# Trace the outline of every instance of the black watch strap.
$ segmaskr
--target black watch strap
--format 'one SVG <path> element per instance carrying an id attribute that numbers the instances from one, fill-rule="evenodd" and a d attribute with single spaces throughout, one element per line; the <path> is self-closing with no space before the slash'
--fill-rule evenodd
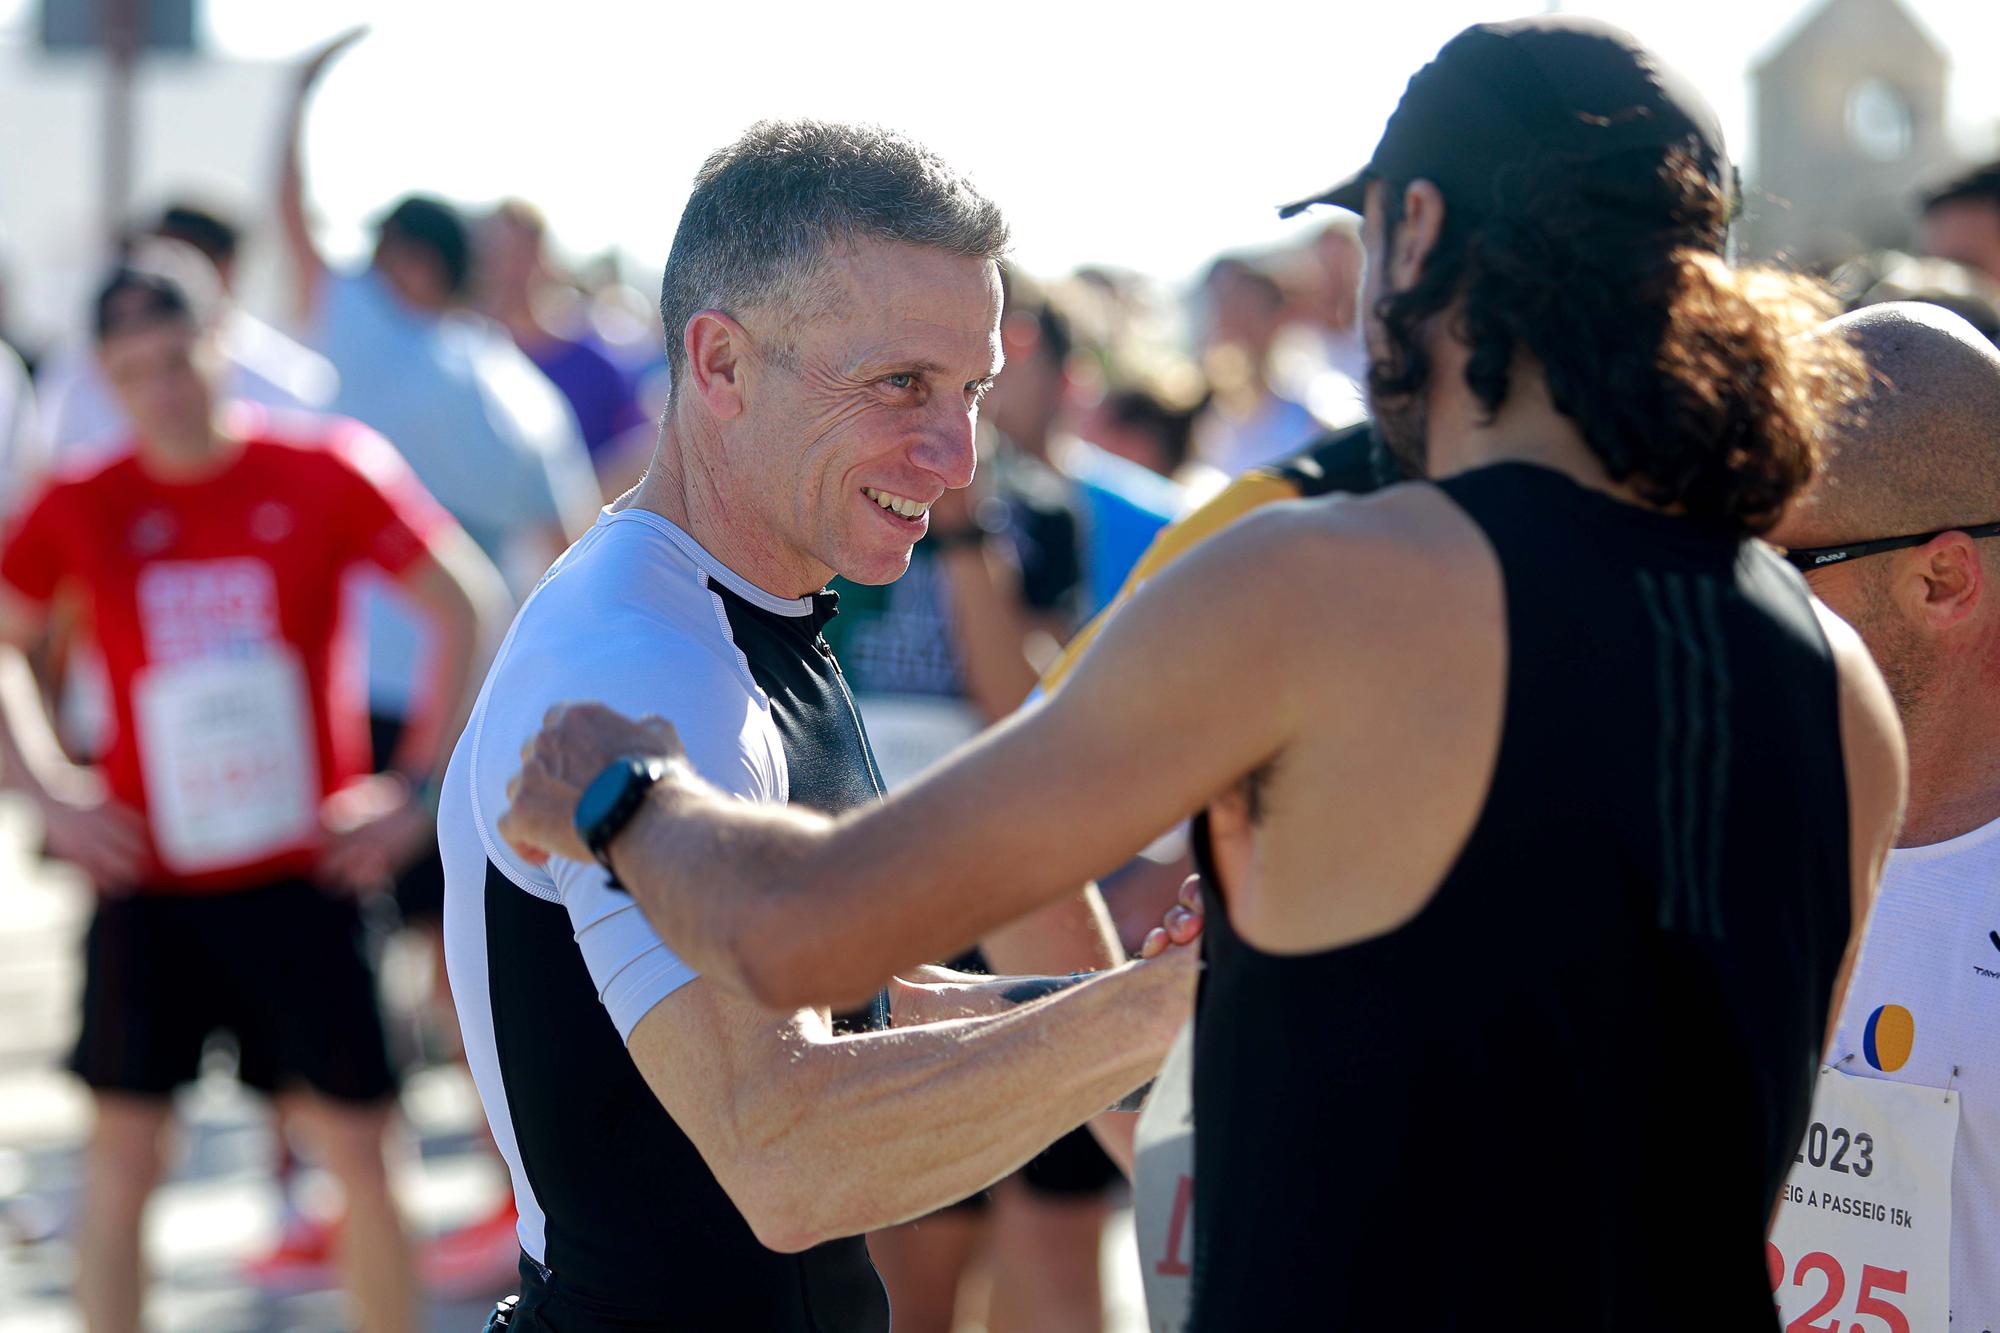
<path id="1" fill-rule="evenodd" d="M 609 764 L 584 790 L 574 816 L 576 832 L 595 860 L 618 882 L 610 861 L 610 845 L 635 816 L 652 787 L 665 772 L 666 764 L 662 759 L 625 755 Z"/>

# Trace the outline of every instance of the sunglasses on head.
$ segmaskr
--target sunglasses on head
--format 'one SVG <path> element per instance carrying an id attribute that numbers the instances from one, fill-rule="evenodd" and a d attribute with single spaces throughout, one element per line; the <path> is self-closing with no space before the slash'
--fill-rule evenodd
<path id="1" fill-rule="evenodd" d="M 1781 553 L 1786 560 L 1803 573 L 1833 565 L 1897 549 L 1919 546 L 1947 533 L 1960 532 L 1973 539 L 2000 535 L 2000 522 L 1977 525 L 1950 527 L 1924 533 L 1874 539 L 1829 546 L 1785 549 Z"/>

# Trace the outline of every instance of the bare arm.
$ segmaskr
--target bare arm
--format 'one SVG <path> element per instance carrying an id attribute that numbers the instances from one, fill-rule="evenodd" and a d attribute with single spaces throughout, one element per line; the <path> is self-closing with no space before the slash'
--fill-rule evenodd
<path id="1" fill-rule="evenodd" d="M 1189 950 L 1177 949 L 1154 961 L 1130 964 L 999 1014 L 848 1037 L 833 1034 L 822 1013 L 805 1009 L 782 1019 L 703 980 L 685 986 L 653 1009 L 634 1030 L 628 1049 L 664 1107 L 688 1135 L 763 1244 L 787 1252 L 920 1216 L 991 1183 L 1153 1075 L 1171 1043 L 1192 984 L 1195 963 Z"/>
<path id="2" fill-rule="evenodd" d="M 46 608 L 27 600 L 5 584 L 0 584 L 0 787 L 22 792 L 38 805 L 44 803 L 51 788 L 65 781 L 71 766 L 56 737 L 26 655 L 42 638 L 50 621 Z"/>
<path id="3" fill-rule="evenodd" d="M 312 319 L 326 267 L 313 237 L 307 210 L 303 145 L 305 110 L 313 89 L 332 60 L 367 33 L 365 25 L 347 31 L 311 53 L 300 67 L 292 99 L 287 107 L 277 191 L 277 210 L 293 287 L 293 315 L 302 324 Z"/>
<path id="4" fill-rule="evenodd" d="M 395 758 L 395 768 L 418 779 L 440 780 L 474 702 L 487 665 L 506 630 L 511 600 L 498 570 L 463 531 L 453 530 L 401 574 L 398 584 L 429 625 L 431 675 L 422 701 L 422 725 L 410 727 Z"/>
<path id="5" fill-rule="evenodd" d="M 944 955 L 1130 857 L 1163 829 L 1284 748 L 1301 710 L 1293 690 L 1308 675 L 1319 687 L 1344 664 L 1327 658 L 1329 635 L 1304 633 L 1292 602 L 1239 595 L 1250 580 L 1324 587 L 1317 619 L 1339 624 L 1342 596 L 1398 596 L 1393 561 L 1371 557 L 1338 586 L 1320 577 L 1330 562 L 1361 560 L 1369 551 L 1288 506 L 1265 511 L 1213 540 L 1159 577 L 1112 623 L 1059 694 L 1013 717 L 887 803 L 834 821 L 801 810 L 725 806 L 680 764 L 612 847 L 621 877 L 667 942 L 708 976 L 778 1006 L 814 999 L 856 1000 L 901 968 Z M 500 831 L 519 847 L 580 855 L 571 821 L 577 792 L 638 734 L 617 735 L 604 709 L 576 709 L 575 729 L 601 739 L 565 738 L 562 709 L 531 746 Z M 1215 716 L 1214 695 L 1220 684 L 1261 706 L 1225 711 L 1219 724 L 1191 734 L 1188 720 Z M 655 729 L 653 754 L 674 752 L 671 728 Z M 1202 608 L 1201 634 L 1188 634 L 1184 607 Z M 1310 673 L 1292 664 L 1298 654 L 1310 654 Z"/>
<path id="6" fill-rule="evenodd" d="M 137 813 L 111 800 L 97 771 L 75 766 L 63 751 L 25 653 L 41 639 L 48 622 L 47 610 L 0 583 L 0 787 L 24 793 L 43 818 L 50 855 L 76 864 L 100 888 L 117 889 L 134 881 L 146 856 L 144 825 Z"/>

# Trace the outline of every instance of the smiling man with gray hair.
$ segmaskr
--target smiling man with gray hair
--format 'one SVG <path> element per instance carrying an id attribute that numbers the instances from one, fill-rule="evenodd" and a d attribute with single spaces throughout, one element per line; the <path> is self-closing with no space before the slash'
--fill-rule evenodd
<path id="1" fill-rule="evenodd" d="M 589 773 L 579 825 L 596 860 L 526 856 L 507 847 L 496 827 L 520 753 L 554 705 L 590 698 L 632 715 L 672 715 L 701 771 L 739 798 L 839 811 L 879 799 L 879 777 L 846 687 L 819 630 L 835 609 L 829 576 L 882 584 L 902 575 L 933 500 L 972 479 L 977 402 L 1000 369 L 998 260 L 1007 240 L 999 210 L 933 154 L 893 132 L 811 122 L 764 122 L 703 165 L 675 238 L 661 292 L 674 394 L 649 474 L 559 560 L 517 616 L 455 755 L 441 801 L 448 964 L 470 1063 L 519 1203 L 523 1287 L 509 1329 L 887 1330 L 887 1301 L 859 1233 L 925 1213 L 987 1185 L 1144 1082 L 1158 1066 L 1192 994 L 1193 951 L 1153 940 L 1145 959 L 1082 978 L 966 978 L 927 969 L 878 997 L 864 1032 L 837 1032 L 825 1010 L 772 1013 L 707 982 L 666 948 L 611 875 L 605 850 L 660 773 L 641 757 Z"/>

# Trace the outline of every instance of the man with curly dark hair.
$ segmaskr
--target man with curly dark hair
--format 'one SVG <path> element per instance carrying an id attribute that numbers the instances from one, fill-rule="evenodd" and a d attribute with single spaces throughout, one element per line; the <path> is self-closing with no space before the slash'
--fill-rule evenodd
<path id="1" fill-rule="evenodd" d="M 1367 168 L 1318 199 L 1362 213 L 1372 394 L 1383 436 L 1420 479 L 1374 493 L 1268 506 L 1161 570 L 1111 618 L 1060 689 L 878 808 L 834 819 L 730 804 L 676 761 L 607 853 L 648 919 L 712 978 L 774 1003 L 855 996 L 900 964 L 939 953 L 1062 893 L 1194 811 L 1208 906 L 1206 962 L 1192 1039 L 1193 1170 L 1189 1328 L 1771 1328 L 1763 1235 L 1802 1129 L 1834 1001 L 1900 812 L 1905 757 L 1892 701 L 1860 642 L 1757 537 L 1818 470 L 1820 442 L 1860 386 L 1861 360 L 1841 339 L 1794 339 L 1827 305 L 1796 279 L 1732 268 L 1723 257 L 1733 180 L 1711 110 L 1630 36 L 1589 19 L 1551 16 L 1466 29 L 1413 79 Z M 573 857 L 578 792 L 621 754 L 678 755 L 673 729 L 582 704 L 559 711 L 525 752 L 502 835 Z"/>

